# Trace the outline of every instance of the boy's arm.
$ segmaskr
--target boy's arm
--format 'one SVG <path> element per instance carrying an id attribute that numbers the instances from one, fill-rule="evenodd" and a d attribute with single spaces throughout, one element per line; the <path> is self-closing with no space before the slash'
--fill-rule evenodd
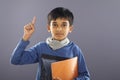
<path id="1" fill-rule="evenodd" d="M 79 53 L 78 56 L 78 77 L 77 77 L 73 80 L 90 80 L 90 76 L 89 72 L 87 68 L 87 65 L 86 65 L 84 57 L 81 50 L 77 53 Z"/>
<path id="2" fill-rule="evenodd" d="M 22 39 L 18 44 L 14 50 L 12 54 L 11 61 L 12 64 L 27 64 L 36 62 L 37 57 L 37 53 L 35 47 L 33 47 L 27 51 L 25 51 L 25 49 L 29 43 L 29 41 L 28 41 L 31 36 L 33 33 L 35 29 L 34 26 L 36 21 L 36 17 L 34 17 L 31 23 L 28 24 L 24 26 L 24 34 Z"/>
<path id="3" fill-rule="evenodd" d="M 29 64 L 38 62 L 38 55 L 36 47 L 36 45 L 32 47 L 26 51 L 25 50 L 25 49 L 29 43 L 29 41 L 20 40 L 18 44 L 14 50 L 11 57 L 11 63 L 17 65 Z"/>

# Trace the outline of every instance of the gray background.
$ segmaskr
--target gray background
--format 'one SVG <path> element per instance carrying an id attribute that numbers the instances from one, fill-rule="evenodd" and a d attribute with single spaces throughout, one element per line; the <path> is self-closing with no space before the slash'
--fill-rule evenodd
<path id="1" fill-rule="evenodd" d="M 10 60 L 11 54 L 18 42 L 21 38 L 23 34 L 23 26 L 32 20 L 33 16 L 37 17 L 36 27 L 36 31 L 35 32 L 30 40 L 31 42 L 29 46 L 28 47 L 32 46 L 38 42 L 46 39 L 46 38 L 51 35 L 47 32 L 46 23 L 47 25 L 47 20 L 46 16 L 50 10 L 56 7 L 61 6 L 68 8 L 73 12 L 75 17 L 74 26 L 74 30 L 69 36 L 70 39 L 80 46 L 84 54 L 88 68 L 90 72 L 92 80 L 120 80 L 119 74 L 120 62 L 120 32 L 120 0 L 0 0 L 0 80 L 35 80 L 37 67 L 38 64 L 34 64 L 28 65 L 17 66 L 10 64 Z"/>

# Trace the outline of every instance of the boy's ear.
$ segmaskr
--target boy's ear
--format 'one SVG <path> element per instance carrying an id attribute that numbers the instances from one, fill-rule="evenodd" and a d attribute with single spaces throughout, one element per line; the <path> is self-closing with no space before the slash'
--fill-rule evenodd
<path id="1" fill-rule="evenodd" d="M 47 25 L 47 29 L 49 33 L 50 31 L 50 25 Z"/>
<path id="2" fill-rule="evenodd" d="M 70 27 L 69 33 L 71 33 L 73 30 L 73 25 L 71 26 Z"/>

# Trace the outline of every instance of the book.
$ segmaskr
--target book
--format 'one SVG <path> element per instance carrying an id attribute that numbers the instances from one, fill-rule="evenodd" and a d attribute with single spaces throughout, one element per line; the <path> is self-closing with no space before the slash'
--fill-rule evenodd
<path id="1" fill-rule="evenodd" d="M 41 76 L 41 80 L 52 80 L 51 66 L 51 63 L 64 60 L 69 59 L 71 58 L 66 57 L 62 57 L 50 55 L 43 53 L 45 54 L 42 54 L 40 58 L 41 58 L 41 74 L 42 72 Z"/>
<path id="2" fill-rule="evenodd" d="M 72 80 L 76 77 L 78 76 L 78 59 L 79 58 L 75 57 L 73 58 L 72 58 L 64 60 L 51 63 L 51 66 L 52 78 L 54 80 L 54 78 L 60 78 L 62 80 Z"/>

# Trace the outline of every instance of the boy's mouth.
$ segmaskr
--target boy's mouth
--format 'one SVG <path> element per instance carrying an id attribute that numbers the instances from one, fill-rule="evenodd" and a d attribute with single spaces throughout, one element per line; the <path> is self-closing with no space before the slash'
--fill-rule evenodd
<path id="1" fill-rule="evenodd" d="M 62 33 L 55 33 L 55 35 L 61 36 L 65 34 Z"/>

